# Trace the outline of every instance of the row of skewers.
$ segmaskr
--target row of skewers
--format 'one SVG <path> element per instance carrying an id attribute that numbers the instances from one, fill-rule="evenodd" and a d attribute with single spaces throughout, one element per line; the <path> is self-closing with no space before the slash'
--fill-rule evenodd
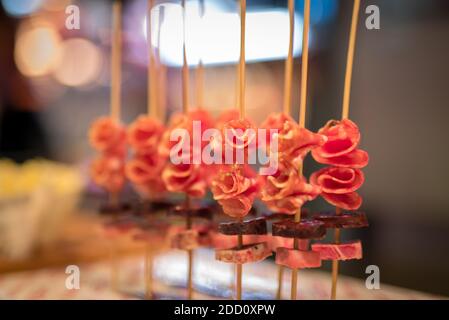
<path id="1" fill-rule="evenodd" d="M 362 246 L 360 241 L 340 242 L 340 229 L 367 227 L 366 214 L 357 211 L 363 202 L 357 191 L 364 182 L 363 168 L 368 164 L 368 154 L 359 148 L 361 135 L 358 126 L 349 119 L 349 97 L 358 15 L 360 0 L 355 0 L 349 45 L 342 120 L 331 120 L 316 133 L 305 128 L 307 97 L 307 77 L 310 19 L 310 0 L 304 1 L 304 21 L 301 81 L 301 99 L 298 123 L 290 116 L 293 64 L 294 0 L 289 0 L 290 26 L 290 45 L 286 61 L 284 107 L 283 112 L 269 115 L 258 127 L 266 130 L 267 147 L 263 150 L 269 157 L 276 158 L 277 169 L 268 175 L 259 174 L 246 162 L 237 162 L 237 153 L 243 151 L 245 161 L 254 150 L 249 146 L 259 147 L 255 124 L 245 115 L 245 56 L 246 0 L 240 0 L 241 33 L 240 42 L 240 61 L 238 67 L 238 108 L 226 110 L 215 120 L 201 104 L 196 108 L 190 108 L 188 93 L 189 80 L 184 27 L 183 64 L 183 112 L 172 114 L 166 126 L 159 115 L 163 114 L 157 95 L 157 56 L 151 42 L 151 12 L 155 0 L 148 0 L 148 33 L 149 61 L 148 74 L 149 82 L 148 114 L 140 116 L 126 128 L 120 121 L 120 56 L 121 2 L 116 0 L 113 7 L 114 22 L 112 56 L 111 116 L 98 118 L 93 124 L 89 133 L 90 143 L 100 154 L 92 163 L 91 174 L 94 182 L 109 192 L 110 201 L 102 210 L 115 218 L 107 225 L 109 230 L 133 233 L 136 240 L 145 241 L 152 250 L 148 250 L 145 261 L 146 271 L 147 297 L 151 297 L 151 256 L 154 248 L 167 242 L 171 248 L 185 250 L 188 258 L 187 298 L 193 299 L 194 250 L 200 247 L 214 247 L 217 260 L 235 265 L 235 299 L 242 299 L 242 284 L 243 264 L 261 261 L 275 253 L 279 271 L 278 298 L 280 298 L 284 266 L 292 269 L 291 299 L 296 299 L 298 270 L 306 268 L 319 268 L 323 260 L 332 260 L 332 299 L 336 298 L 338 260 L 362 259 Z M 197 163 L 192 159 L 207 147 L 231 150 L 233 162 L 225 164 Z M 187 136 L 193 132 L 195 121 L 201 121 L 201 132 L 214 128 L 220 130 L 225 138 L 221 140 L 217 139 L 197 145 Z M 120 200 L 120 192 L 128 179 L 146 204 L 135 210 Z M 309 214 L 302 209 L 306 202 L 315 200 L 319 195 L 336 208 L 333 212 Z M 315 161 L 326 166 L 311 175 L 309 181 L 303 174 L 303 160 L 310 153 Z M 184 149 L 192 150 L 178 164 L 170 160 L 174 148 Z M 335 230 L 335 242 L 329 243 L 310 242 L 323 239 L 329 229 Z M 205 198 L 208 189 L 219 205 L 205 206 L 201 200 Z M 254 203 L 258 198 L 271 212 L 257 214 Z M 183 203 L 172 204 L 170 194 L 185 194 Z M 182 129 L 185 134 L 172 141 L 171 136 L 174 129 Z M 171 216 L 183 221 L 183 225 L 171 223 Z M 132 159 L 127 159 L 128 147 L 132 152 Z M 182 0 L 184 19 L 185 26 L 185 0 Z M 235 135 L 230 139 L 226 138 L 229 131 Z M 202 74 L 202 62 L 197 73 Z"/>

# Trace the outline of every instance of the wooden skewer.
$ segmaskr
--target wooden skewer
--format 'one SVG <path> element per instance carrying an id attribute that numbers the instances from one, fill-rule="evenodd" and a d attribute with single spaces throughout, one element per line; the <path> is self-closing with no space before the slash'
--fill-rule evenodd
<path id="1" fill-rule="evenodd" d="M 144 267 L 145 277 L 145 298 L 148 299 L 152 299 L 153 295 L 153 275 L 152 277 L 153 271 L 153 256 L 151 250 L 150 244 L 146 244 L 145 251 Z"/>
<path id="2" fill-rule="evenodd" d="M 165 97 L 166 91 L 166 67 L 162 63 L 160 54 L 161 50 L 161 30 L 164 18 L 165 18 L 165 10 L 164 6 L 160 6 L 159 9 L 158 26 L 157 41 L 157 45 L 158 49 L 156 52 L 157 79 L 158 105 L 157 111 L 159 120 L 163 123 L 165 123 L 166 109 L 165 103 L 166 95 Z"/>
<path id="3" fill-rule="evenodd" d="M 199 62 L 198 67 L 196 71 L 196 87 L 197 105 L 198 109 L 202 109 L 204 105 L 204 93 L 203 89 L 204 85 L 204 68 L 202 60 L 200 58 Z"/>
<path id="4" fill-rule="evenodd" d="M 292 98 L 291 91 L 292 84 L 293 64 L 293 57 L 294 35 L 294 10 L 295 12 L 294 4 L 294 0 L 288 0 L 289 18 L 289 45 L 288 54 L 287 58 L 285 62 L 284 99 L 284 104 L 283 109 L 285 114 L 290 115 L 291 103 Z"/>
<path id="5" fill-rule="evenodd" d="M 354 3 L 352 17 L 349 44 L 348 49 L 346 70 L 345 77 L 344 94 L 342 112 L 342 118 L 347 119 L 349 115 L 350 95 L 351 91 L 352 75 L 354 58 L 355 50 L 355 45 L 357 33 L 357 27 L 360 8 L 360 0 L 354 0 Z"/>
<path id="6" fill-rule="evenodd" d="M 360 7 L 360 0 L 354 0 L 349 43 L 348 49 L 346 70 L 345 77 L 345 81 L 343 98 L 342 115 L 342 119 L 347 119 L 349 116 L 350 96 L 352 79 L 353 65 L 354 61 L 355 47 L 357 32 L 357 27 L 359 15 Z M 335 300 L 337 295 L 337 284 L 339 268 L 339 260 L 332 260 L 332 277 L 331 296 L 331 300 Z M 334 240 L 336 244 L 340 243 L 341 232 L 339 228 L 335 229 Z M 336 206 L 336 214 L 339 215 L 341 214 L 341 209 Z"/>
<path id="7" fill-rule="evenodd" d="M 239 74 L 238 81 L 239 79 L 239 103 L 240 119 L 244 119 L 245 115 L 245 63 L 246 62 L 245 55 L 245 42 L 246 20 L 246 0 L 240 0 L 241 35 L 240 48 L 240 58 L 238 70 Z M 236 300 L 242 300 L 242 264 L 236 264 Z M 238 248 L 241 248 L 243 245 L 243 238 L 242 234 L 238 234 Z M 244 221 L 240 218 L 240 222 Z"/>
<path id="8" fill-rule="evenodd" d="M 193 263 L 194 259 L 193 250 L 189 250 L 187 251 L 188 255 L 188 259 L 187 280 L 187 290 L 188 288 L 187 296 L 190 301 L 193 297 Z M 186 228 L 191 230 L 192 226 L 192 220 L 190 214 L 191 213 L 188 213 L 186 219 Z M 188 211 L 190 207 L 190 197 L 186 195 L 186 204 L 185 206 Z"/>
<path id="9" fill-rule="evenodd" d="M 115 240 L 115 239 L 111 242 L 110 249 L 110 256 L 111 270 L 110 279 L 111 283 L 111 287 L 113 291 L 118 291 L 119 289 L 119 268 L 118 263 L 117 244 Z"/>
<path id="10" fill-rule="evenodd" d="M 154 0 L 148 0 L 147 5 L 147 33 L 148 55 L 147 82 L 148 86 L 147 87 L 148 96 L 147 103 L 147 111 L 149 116 L 153 117 L 157 117 L 159 108 L 158 97 L 158 93 L 156 65 L 156 59 L 152 43 L 152 9 L 154 6 Z M 153 283 L 152 274 L 152 268 L 153 260 L 150 245 L 146 243 L 144 258 L 144 270 L 145 292 L 145 299 L 152 299 L 152 281 Z"/>
<path id="11" fill-rule="evenodd" d="M 276 294 L 276 298 L 277 300 L 281 300 L 282 299 L 282 295 L 283 281 L 284 267 L 280 265 L 278 265 L 278 284 Z"/>
<path id="12" fill-rule="evenodd" d="M 339 267 L 339 261 L 337 260 L 332 260 L 332 279 L 331 296 L 331 300 L 335 300 L 336 299 L 337 287 L 338 271 Z M 341 232 L 339 228 L 335 228 L 334 239 L 334 243 L 339 244 L 341 239 L 341 235 L 340 237 Z M 339 215 L 341 214 L 341 209 L 337 207 L 336 208 L 336 214 Z"/>
<path id="13" fill-rule="evenodd" d="M 304 21 L 303 32 L 302 55 L 301 85 L 300 109 L 299 118 L 299 124 L 301 128 L 305 127 L 305 123 L 307 102 L 307 92 L 308 70 L 309 40 L 310 18 L 310 0 L 305 0 L 304 5 Z"/>
<path id="14" fill-rule="evenodd" d="M 237 300 L 241 300 L 242 298 L 242 269 L 243 265 L 241 264 L 236 264 L 236 298 Z M 241 249 L 243 245 L 243 238 L 242 234 L 238 234 L 238 248 Z M 244 221 L 242 220 L 244 219 L 240 219 L 240 222 Z"/>
<path id="15" fill-rule="evenodd" d="M 204 67 L 203 62 L 201 57 L 200 57 L 198 65 L 196 72 L 196 89 L 197 107 L 201 110 L 204 106 Z M 200 18 L 204 18 L 204 11 L 205 9 L 204 4 L 204 0 L 199 0 L 199 14 Z"/>
<path id="16" fill-rule="evenodd" d="M 242 120 L 245 116 L 245 98 L 246 80 L 245 75 L 246 77 L 246 63 L 245 48 L 246 12 L 246 0 L 241 0 L 240 3 L 241 32 L 240 35 L 241 36 L 240 43 L 240 51 L 239 74 L 239 101 L 240 117 Z"/>
<path id="17" fill-rule="evenodd" d="M 289 44 L 288 55 L 285 64 L 284 97 L 284 101 L 283 110 L 286 115 L 290 115 L 291 111 L 291 99 L 292 101 L 291 92 L 292 83 L 293 65 L 293 56 L 294 34 L 294 0 L 288 0 L 289 20 Z M 282 297 L 282 284 L 283 280 L 284 268 L 282 265 L 278 265 L 278 284 L 277 288 L 276 299 L 280 300 Z"/>
<path id="18" fill-rule="evenodd" d="M 235 102 L 235 108 L 238 110 L 240 110 L 240 72 L 240 63 L 238 63 L 236 69 L 236 73 L 235 98 L 234 96 Z"/>
<path id="19" fill-rule="evenodd" d="M 302 55 L 301 85 L 300 109 L 299 112 L 299 123 L 300 127 L 304 128 L 305 126 L 306 106 L 307 98 L 308 62 L 309 40 L 310 18 L 310 0 L 305 0 L 304 5 L 304 23 L 303 32 Z M 292 269 L 291 286 L 291 300 L 296 300 L 297 296 L 297 287 L 298 269 Z M 294 221 L 298 224 L 301 220 L 301 209 L 300 207 L 295 215 Z M 294 249 L 298 249 L 298 239 L 294 238 Z M 299 174 L 302 175 L 303 168 L 301 164 L 299 170 Z"/>
<path id="20" fill-rule="evenodd" d="M 189 86 L 188 83 L 189 77 L 189 73 L 187 61 L 186 46 L 186 13 L 185 0 L 182 0 L 183 16 L 183 60 L 182 77 L 183 99 L 182 103 L 183 107 L 183 112 L 188 114 L 189 108 L 189 99 L 188 90 Z M 193 262 L 194 256 L 192 250 L 188 250 L 187 286 L 187 296 L 190 301 L 193 297 Z M 188 214 L 186 218 L 186 228 L 191 230 L 192 224 L 190 214 Z M 186 201 L 185 206 L 188 211 L 190 207 L 190 197 L 186 194 Z"/>
<path id="21" fill-rule="evenodd" d="M 111 117 L 117 121 L 120 121 L 121 111 L 121 63 L 121 36 L 122 20 L 121 18 L 122 4 L 120 0 L 115 0 L 112 9 L 112 21 L 113 19 L 112 36 L 111 69 L 111 80 L 110 103 L 110 111 Z M 111 244 L 110 252 L 111 266 L 111 286 L 114 291 L 118 291 L 119 287 L 119 274 L 117 246 L 116 240 L 114 239 Z M 109 196 L 109 201 L 112 206 L 119 206 L 119 193 L 111 193 Z"/>
<path id="22" fill-rule="evenodd" d="M 157 117 L 158 103 L 157 81 L 156 74 L 156 59 L 155 54 L 152 43 L 152 16 L 151 12 L 154 5 L 154 0 L 148 0 L 147 25 L 147 33 L 148 55 L 148 66 L 147 71 L 148 77 L 148 86 L 147 90 L 149 97 L 147 100 L 147 111 L 149 115 L 153 117 Z"/>
<path id="23" fill-rule="evenodd" d="M 189 91 L 188 93 L 189 87 L 189 69 L 187 61 L 186 44 L 186 15 L 185 0 L 182 0 L 183 16 L 183 56 L 182 79 L 182 88 L 183 98 L 182 100 L 183 112 L 186 113 L 189 111 Z"/>
<path id="24" fill-rule="evenodd" d="M 120 0 L 115 0 L 113 4 L 113 26 L 112 43 L 111 66 L 111 91 L 110 95 L 111 103 L 111 116 L 118 121 L 120 119 L 121 99 L 120 101 L 121 93 L 121 39 L 122 17 L 121 19 L 122 4 Z"/>

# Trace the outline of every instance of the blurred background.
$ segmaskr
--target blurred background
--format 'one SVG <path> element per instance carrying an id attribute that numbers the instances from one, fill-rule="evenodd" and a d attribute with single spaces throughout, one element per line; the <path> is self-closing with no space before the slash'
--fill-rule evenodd
<path id="1" fill-rule="evenodd" d="M 449 295 L 449 150 L 446 143 L 449 136 L 448 80 L 449 70 L 449 2 L 445 0 L 362 0 L 362 4 L 354 70 L 350 116 L 360 127 L 362 134 L 362 148 L 370 152 L 371 164 L 365 169 L 366 183 L 360 191 L 364 198 L 363 208 L 370 218 L 371 228 L 344 232 L 342 237 L 363 239 L 364 260 L 341 264 L 341 273 L 364 278 L 366 266 L 372 264 L 380 266 L 381 282 L 432 293 Z M 110 76 L 109 67 L 110 53 L 111 1 L 29 0 L 0 0 L 0 158 L 7 158 L 19 163 L 38 157 L 81 168 L 86 178 L 86 165 L 94 154 L 88 145 L 87 130 L 94 119 L 109 112 Z M 236 63 L 239 53 L 239 26 L 237 4 L 234 0 L 205 0 L 205 16 L 200 18 L 198 1 L 187 1 L 187 51 L 191 72 L 191 104 L 195 104 L 195 67 L 200 59 L 205 63 L 205 107 L 214 114 L 236 105 Z M 269 113 L 282 110 L 284 66 L 288 45 L 288 13 L 286 0 L 248 0 L 247 59 L 247 115 L 259 124 Z M 341 0 L 312 0 L 312 17 L 308 127 L 316 131 L 331 118 L 338 118 L 340 114 L 352 2 Z M 145 13 L 146 0 L 124 0 L 123 20 L 124 24 L 122 102 L 122 119 L 127 124 L 146 110 L 147 66 Z M 164 7 L 163 21 L 159 9 L 154 11 L 153 41 L 164 65 L 163 72 L 165 78 L 162 99 L 168 115 L 181 109 L 181 9 L 172 1 Z M 303 1 L 297 0 L 296 5 L 295 51 L 293 113 L 297 117 L 299 103 L 301 39 Z M 368 30 L 365 26 L 365 7 L 376 4 L 380 9 L 380 30 Z M 65 25 L 67 8 L 72 3 L 80 8 L 80 30 L 68 30 Z M 2 173 L 0 216 L 6 212 L 5 200 L 10 189 Z M 315 201 L 309 207 L 315 210 L 330 209 L 323 201 Z M 306 175 L 318 167 L 308 158 Z"/>

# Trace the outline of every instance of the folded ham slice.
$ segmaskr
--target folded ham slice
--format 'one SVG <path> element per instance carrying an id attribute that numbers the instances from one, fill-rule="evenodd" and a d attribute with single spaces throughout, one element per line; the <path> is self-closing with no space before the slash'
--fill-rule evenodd
<path id="1" fill-rule="evenodd" d="M 214 198 L 222 207 L 225 214 L 235 218 L 241 218 L 247 215 L 250 211 L 254 200 L 255 200 L 259 187 L 257 179 L 253 177 L 251 171 L 245 170 L 244 165 L 236 168 L 223 168 L 214 178 L 212 182 L 211 189 Z"/>
<path id="2" fill-rule="evenodd" d="M 264 177 L 264 182 L 261 194 L 261 198 L 268 208 L 274 212 L 282 213 L 290 215 L 294 215 L 298 210 L 306 201 L 310 201 L 316 198 L 321 191 L 320 187 L 318 186 L 307 183 L 306 178 L 299 174 L 297 168 L 287 161 L 280 161 L 277 172 L 273 175 Z"/>
<path id="3" fill-rule="evenodd" d="M 273 113 L 268 116 L 266 120 L 262 123 L 260 127 L 267 130 L 266 134 L 269 145 L 275 135 L 278 139 L 278 146 L 277 151 L 285 156 L 297 167 L 301 164 L 307 153 L 313 149 L 323 145 L 327 141 L 327 137 L 323 135 L 314 133 L 306 129 L 301 127 L 289 116 L 284 113 Z M 277 130 L 277 133 L 271 133 L 272 129 Z"/>
<path id="4" fill-rule="evenodd" d="M 322 260 L 347 260 L 362 259 L 362 245 L 360 240 L 355 240 L 357 241 L 346 242 L 338 244 L 317 243 L 312 245 L 312 250 L 320 254 Z"/>
<path id="5" fill-rule="evenodd" d="M 125 183 L 125 171 L 124 160 L 121 156 L 113 155 L 102 155 L 92 161 L 90 169 L 90 174 L 95 184 L 103 188 L 109 192 L 115 194 L 119 192 L 123 187 Z"/>
<path id="6" fill-rule="evenodd" d="M 119 155 L 124 157 L 126 145 L 126 131 L 124 126 L 120 123 L 114 119 L 110 117 L 99 117 L 91 126 L 88 133 L 91 146 L 101 153 Z"/>
<path id="7" fill-rule="evenodd" d="M 326 201 L 335 206 L 347 210 L 356 210 L 362 205 L 362 198 L 355 191 L 360 188 L 364 181 L 364 175 L 360 169 L 333 167 L 326 167 L 312 174 L 310 178 L 311 184 L 322 189 L 321 195 Z"/>
<path id="8" fill-rule="evenodd" d="M 276 264 L 282 265 L 292 269 L 316 268 L 321 266 L 321 261 L 319 252 L 299 250 L 281 247 L 276 250 Z"/>
<path id="9" fill-rule="evenodd" d="M 365 151 L 358 149 L 361 137 L 359 129 L 355 123 L 348 119 L 341 120 L 343 121 L 330 120 L 324 127 L 320 129 L 318 133 L 327 136 L 327 141 L 321 146 L 312 150 L 312 155 L 317 162 L 340 167 L 363 168 L 368 164 L 369 160 L 368 154 Z"/>
<path id="10" fill-rule="evenodd" d="M 272 253 L 267 244 L 268 243 L 258 243 L 256 244 L 245 245 L 240 248 L 235 247 L 230 249 L 220 249 L 215 251 L 215 256 L 217 260 L 228 263 L 242 264 L 261 261 L 268 257 L 272 255 Z"/>
<path id="11" fill-rule="evenodd" d="M 143 151 L 148 152 L 150 151 L 156 153 L 158 144 L 162 136 L 164 129 L 163 125 L 156 119 L 152 117 L 141 115 L 130 125 L 127 134 L 127 138 L 129 145 L 133 148 L 135 152 L 139 153 Z"/>

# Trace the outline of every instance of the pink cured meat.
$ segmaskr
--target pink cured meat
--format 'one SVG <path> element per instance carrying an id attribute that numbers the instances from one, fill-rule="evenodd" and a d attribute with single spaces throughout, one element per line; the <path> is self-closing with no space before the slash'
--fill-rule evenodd
<path id="1" fill-rule="evenodd" d="M 276 251 L 278 247 L 279 248 L 282 247 L 292 249 L 293 247 L 293 243 L 294 239 L 281 237 L 279 236 L 275 236 L 269 235 L 269 240 L 268 242 L 270 247 L 272 251 Z M 309 239 L 298 239 L 298 249 L 300 250 L 304 250 L 304 251 L 308 250 L 309 243 Z"/>
<path id="2" fill-rule="evenodd" d="M 312 245 L 312 250 L 316 252 L 320 253 L 322 260 L 354 260 L 362 259 L 362 247 L 360 239 L 355 241 L 347 242 L 339 244 L 317 243 Z"/>
<path id="3" fill-rule="evenodd" d="M 192 227 L 192 229 L 186 229 L 185 226 L 170 226 L 167 232 L 169 240 L 173 248 L 184 250 L 190 250 L 195 249 L 199 247 L 207 247 L 211 245 L 211 226 L 208 224 L 197 224 Z"/>
<path id="4" fill-rule="evenodd" d="M 320 253 L 312 251 L 298 250 L 287 248 L 281 247 L 276 250 L 276 264 L 282 265 L 292 269 L 316 268 L 321 266 Z"/>
<path id="5" fill-rule="evenodd" d="M 249 244 L 251 245 L 245 245 L 240 248 L 222 249 L 216 250 L 215 255 L 216 259 L 222 262 L 231 263 L 242 264 L 261 261 L 268 257 L 272 255 L 271 251 L 268 246 L 264 241 L 263 243 Z"/>
<path id="6" fill-rule="evenodd" d="M 211 185 L 211 189 L 214 199 L 221 205 L 224 212 L 226 215 L 236 218 L 241 218 L 247 215 L 251 211 L 252 205 L 256 197 L 259 190 L 259 185 L 257 179 L 254 177 L 252 172 L 248 170 L 232 170 L 232 168 L 223 168 L 214 178 Z"/>
<path id="7" fill-rule="evenodd" d="M 226 235 L 216 232 L 210 232 L 211 246 L 217 249 L 226 249 L 236 247 L 238 243 L 237 236 L 233 235 Z M 243 235 L 243 243 L 246 244 L 262 242 L 266 242 L 266 235 Z"/>
<path id="8" fill-rule="evenodd" d="M 360 142 L 360 133 L 359 129 L 355 123 L 348 119 L 341 120 L 343 121 L 330 120 L 324 127 L 320 129 L 318 133 L 327 136 L 327 141 L 321 146 L 312 150 L 312 155 L 317 162 L 339 167 L 362 168 L 368 164 L 369 160 L 368 153 L 357 148 Z"/>
<path id="9" fill-rule="evenodd" d="M 191 229 L 192 230 L 185 230 L 178 233 L 172 236 L 170 240 L 171 246 L 171 247 L 175 249 L 186 250 L 193 250 L 199 248 L 203 243 L 204 245 L 204 239 L 200 239 L 202 238 L 198 231 L 199 230 L 195 230 Z"/>
<path id="10" fill-rule="evenodd" d="M 312 174 L 310 178 L 311 184 L 322 189 L 321 195 L 328 203 L 346 210 L 356 210 L 362 205 L 362 199 L 360 195 L 354 191 L 358 190 L 361 187 L 364 181 L 364 176 L 361 170 L 350 168 L 330 167 L 326 167 Z"/>

